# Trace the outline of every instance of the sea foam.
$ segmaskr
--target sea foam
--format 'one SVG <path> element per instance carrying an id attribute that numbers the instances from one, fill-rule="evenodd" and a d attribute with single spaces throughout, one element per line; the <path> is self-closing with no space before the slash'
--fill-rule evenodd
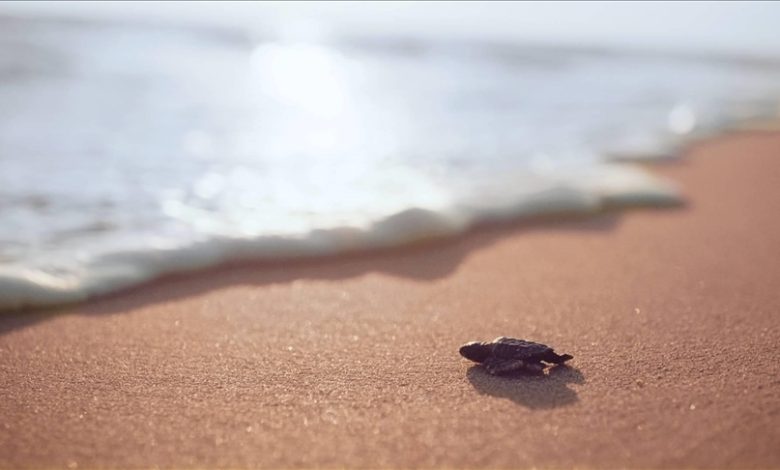
<path id="1" fill-rule="evenodd" d="M 165 274 L 203 268 L 232 260 L 301 258 L 384 248 L 459 234 L 478 224 L 550 214 L 595 213 L 607 207 L 677 204 L 682 200 L 679 189 L 624 160 L 676 157 L 682 145 L 748 119 L 775 116 L 780 89 L 780 66 L 773 63 L 699 56 L 535 46 L 400 40 L 293 42 L 200 30 L 103 23 L 2 20 L 0 31 L 0 229 L 0 311 L 76 302 L 132 286 Z"/>

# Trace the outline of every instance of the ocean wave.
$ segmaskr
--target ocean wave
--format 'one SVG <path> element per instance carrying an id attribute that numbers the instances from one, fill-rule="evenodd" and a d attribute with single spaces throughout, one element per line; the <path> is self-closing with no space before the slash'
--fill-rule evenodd
<path id="1" fill-rule="evenodd" d="M 35 23 L 34 29 L 23 22 L 0 30 L 0 100 L 7 104 L 0 112 L 0 219 L 0 311 L 68 304 L 134 286 L 166 274 L 200 269 L 234 260 L 314 257 L 385 248 L 453 236 L 481 224 L 547 215 L 590 214 L 614 207 L 679 205 L 683 197 L 675 185 L 650 174 L 630 162 L 675 158 L 684 145 L 749 119 L 775 116 L 780 89 L 780 68 L 776 64 L 613 51 L 606 52 L 519 45 L 497 49 L 495 45 L 418 43 L 414 48 L 356 41 L 313 43 L 219 41 L 196 30 L 153 28 L 97 23 Z"/>

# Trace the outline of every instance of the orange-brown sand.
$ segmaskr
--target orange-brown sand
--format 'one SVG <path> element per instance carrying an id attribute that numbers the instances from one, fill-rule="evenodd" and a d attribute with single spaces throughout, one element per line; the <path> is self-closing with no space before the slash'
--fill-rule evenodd
<path id="1" fill-rule="evenodd" d="M 695 146 L 684 161 L 656 169 L 683 186 L 689 202 L 684 208 L 613 212 L 590 219 L 487 228 L 450 242 L 383 253 L 279 266 L 251 265 L 180 277 L 64 311 L 3 315 L 0 323 L 0 467 L 557 467 L 685 467 L 780 468 L 780 133 L 742 133 Z M 544 342 L 575 356 L 569 368 L 553 369 L 548 376 L 505 379 L 488 376 L 456 353 L 461 342 L 511 335 Z"/>

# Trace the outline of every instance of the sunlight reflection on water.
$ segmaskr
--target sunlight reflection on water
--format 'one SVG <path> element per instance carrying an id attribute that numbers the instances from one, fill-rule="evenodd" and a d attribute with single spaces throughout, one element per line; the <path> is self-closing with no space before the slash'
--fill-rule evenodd
<path id="1" fill-rule="evenodd" d="M 314 116 L 332 119 L 337 118 L 345 114 L 349 105 L 349 85 L 343 73 L 346 59 L 336 51 L 321 45 L 305 44 L 291 44 L 271 43 L 258 45 L 252 53 L 251 59 L 253 70 L 257 77 L 257 83 L 262 93 L 285 104 L 297 107 Z"/>

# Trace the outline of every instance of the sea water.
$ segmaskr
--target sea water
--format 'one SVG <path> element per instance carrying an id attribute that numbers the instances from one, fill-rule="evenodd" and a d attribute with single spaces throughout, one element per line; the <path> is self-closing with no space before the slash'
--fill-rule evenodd
<path id="1" fill-rule="evenodd" d="M 690 54 L 654 53 L 632 50 L 383 37 L 299 41 L 272 36 L 256 37 L 236 31 L 187 27 L 154 27 L 131 23 L 0 19 L 0 310 L 69 303 L 131 286 L 167 273 L 206 267 L 234 259 L 290 259 L 380 248 L 454 235 L 481 223 L 547 214 L 595 213 L 606 207 L 679 204 L 680 190 L 626 161 L 674 158 L 682 144 L 748 119 L 775 115 L 780 97 L 780 63 Z"/>

